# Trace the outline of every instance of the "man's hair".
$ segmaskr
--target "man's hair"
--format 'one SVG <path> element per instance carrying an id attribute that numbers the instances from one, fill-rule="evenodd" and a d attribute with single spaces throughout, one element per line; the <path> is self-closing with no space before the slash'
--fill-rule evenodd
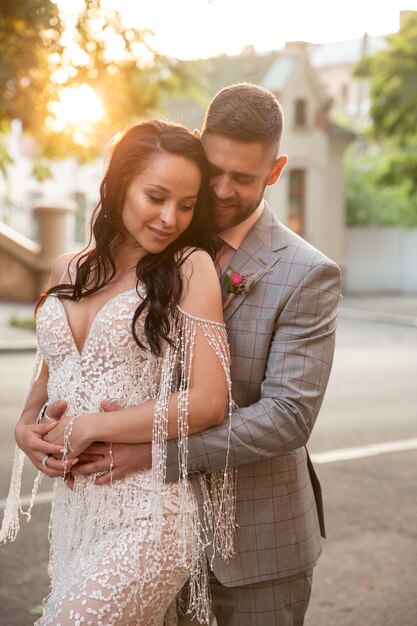
<path id="1" fill-rule="evenodd" d="M 246 83 L 238 83 L 224 88 L 215 95 L 208 107 L 203 125 L 202 135 L 219 134 L 239 141 L 253 143 L 261 143 L 278 151 L 283 127 L 283 114 L 281 106 L 274 94 L 257 85 Z"/>

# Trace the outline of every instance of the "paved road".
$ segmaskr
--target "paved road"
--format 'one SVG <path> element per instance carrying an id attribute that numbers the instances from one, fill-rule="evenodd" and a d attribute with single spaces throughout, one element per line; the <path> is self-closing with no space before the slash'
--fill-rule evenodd
<path id="1" fill-rule="evenodd" d="M 306 626 L 417 626 L 417 450 L 409 450 L 320 465 L 317 469 L 324 487 L 328 537 L 324 551 L 317 567 Z M 309 447 L 312 452 L 417 438 L 417 328 L 345 320 L 341 322 L 333 371 L 327 395 Z"/>
<path id="2" fill-rule="evenodd" d="M 324 487 L 328 536 L 323 554 L 316 569 L 312 598 L 305 626 L 417 626 L 417 450 L 406 450 L 316 465 Z M 417 327 L 341 319 L 334 369 L 323 408 L 309 447 L 312 453 L 362 446 L 374 443 L 413 439 L 417 437 Z M 47 590 L 47 523 L 49 504 L 35 506 L 32 524 L 23 526 L 22 531 L 15 543 L 0 548 L 0 626 L 29 626 L 34 620 L 27 611 L 40 603 Z M 0 499 L 5 497 L 13 445 L 12 428 L 29 373 L 32 356 L 27 354 L 0 355 Z M 30 481 L 26 479 L 23 492 L 30 493 Z M 48 491 L 51 486 L 46 481 L 41 487 Z"/>

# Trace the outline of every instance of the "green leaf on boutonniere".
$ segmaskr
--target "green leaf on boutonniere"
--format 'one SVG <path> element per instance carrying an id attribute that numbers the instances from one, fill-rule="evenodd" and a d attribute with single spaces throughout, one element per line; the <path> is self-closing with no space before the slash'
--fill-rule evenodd
<path id="1" fill-rule="evenodd" d="M 224 280 L 224 284 L 229 294 L 229 295 L 223 307 L 223 311 L 229 305 L 235 296 L 241 293 L 248 293 L 253 287 L 258 278 L 272 271 L 271 269 L 257 271 L 259 272 L 241 274 L 240 272 L 236 272 L 230 265 L 225 272 Z"/>

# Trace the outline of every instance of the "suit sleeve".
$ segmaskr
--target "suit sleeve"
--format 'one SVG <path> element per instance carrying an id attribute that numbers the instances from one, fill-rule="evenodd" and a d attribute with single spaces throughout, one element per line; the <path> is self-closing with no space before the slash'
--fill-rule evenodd
<path id="1" fill-rule="evenodd" d="M 284 306 L 276 312 L 276 317 L 273 322 L 269 348 L 265 362 L 263 379 L 258 387 L 258 398 L 248 406 L 242 406 L 233 411 L 228 465 L 237 466 L 263 460 L 290 452 L 305 445 L 310 436 L 325 394 L 333 360 L 337 312 L 340 295 L 340 270 L 335 264 L 328 262 L 313 267 L 292 291 Z M 189 437 L 188 472 L 212 472 L 223 468 L 228 448 L 228 423 Z M 167 477 L 173 481 L 176 477 L 175 463 L 170 463 L 170 458 L 176 459 L 176 451 L 168 457 Z M 257 351 L 257 336 L 254 340 L 254 355 Z M 175 442 L 171 442 L 172 452 L 175 448 Z M 251 382 L 250 373 L 246 384 Z"/>

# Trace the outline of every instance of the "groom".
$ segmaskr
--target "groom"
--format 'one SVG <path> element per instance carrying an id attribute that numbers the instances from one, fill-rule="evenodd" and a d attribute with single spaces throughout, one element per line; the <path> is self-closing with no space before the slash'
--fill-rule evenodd
<path id="1" fill-rule="evenodd" d="M 277 182 L 287 161 L 287 156 L 278 156 L 282 127 L 282 110 L 274 95 L 255 85 L 239 84 L 225 88 L 216 95 L 207 110 L 201 137 L 210 165 L 216 227 L 223 243 L 217 258 L 225 300 L 229 296 L 223 279 L 228 266 L 237 274 L 257 274 L 257 281 L 249 291 L 237 294 L 225 310 L 232 363 L 233 398 L 239 408 L 234 410 L 229 463 L 237 467 L 236 557 L 227 564 L 220 559 L 214 559 L 211 575 L 212 606 L 219 626 L 287 626 L 303 623 L 310 596 L 313 568 L 321 552 L 320 530 L 324 534 L 320 489 L 305 447 L 315 423 L 324 395 L 332 365 L 340 275 L 338 266 L 278 221 L 264 199 L 265 188 Z M 227 423 L 189 437 L 189 473 L 210 473 L 224 467 L 228 436 Z M 113 445 L 113 479 L 149 465 L 150 451 L 147 445 L 120 445 Z M 74 474 L 108 470 L 109 458 L 98 443 L 92 462 L 74 467 Z M 170 442 L 173 463 L 168 463 L 168 478 L 173 481 L 177 475 L 175 442 Z M 99 484 L 110 480 L 106 473 L 97 480 Z"/>

